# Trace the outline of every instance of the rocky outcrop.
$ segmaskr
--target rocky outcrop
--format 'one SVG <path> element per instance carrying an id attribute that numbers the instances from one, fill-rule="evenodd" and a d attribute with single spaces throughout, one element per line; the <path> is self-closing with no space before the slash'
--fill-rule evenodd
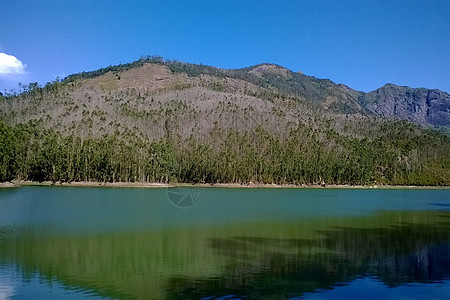
<path id="1" fill-rule="evenodd" d="M 450 95 L 442 91 L 422 88 L 413 88 L 401 86 L 397 86 L 392 84 L 386 84 L 385 86 L 364 95 L 361 100 L 361 104 L 373 113 L 381 116 L 407 120 L 422 126 L 450 126 Z"/>

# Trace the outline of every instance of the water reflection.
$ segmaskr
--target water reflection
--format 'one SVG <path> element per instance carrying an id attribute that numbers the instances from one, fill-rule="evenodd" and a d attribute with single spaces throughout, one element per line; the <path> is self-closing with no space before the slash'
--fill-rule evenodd
<path id="1" fill-rule="evenodd" d="M 253 298 L 267 297 L 286 298 L 320 289 L 329 289 L 363 276 L 374 276 L 390 287 L 412 282 L 425 283 L 441 282 L 450 276 L 450 213 L 436 213 L 437 222 L 433 224 L 403 222 L 383 228 L 337 227 L 319 231 L 321 237 L 316 239 L 281 239 L 239 236 L 226 239 L 212 238 L 208 239 L 207 246 L 234 261 L 226 265 L 221 276 L 208 278 L 176 277 L 171 278 L 168 290 L 170 296 L 176 298 L 220 297 L 228 295 Z"/>
<path id="2" fill-rule="evenodd" d="M 76 287 L 93 292 L 97 295 L 112 298 L 189 298 L 222 297 L 228 295 L 239 297 L 258 298 L 265 297 L 284 298 L 341 285 L 365 276 L 373 276 L 392 287 L 413 282 L 427 283 L 448 280 L 450 275 L 450 211 L 420 211 L 410 212 L 398 211 L 380 213 L 366 217 L 329 218 L 292 222 L 249 222 L 216 226 L 193 226 L 152 231 L 132 231 L 96 234 L 59 234 L 36 227 L 0 227 L 0 265 L 20 267 L 23 278 L 32 278 L 38 271 L 44 281 L 51 282 L 57 281 L 67 287 Z"/>

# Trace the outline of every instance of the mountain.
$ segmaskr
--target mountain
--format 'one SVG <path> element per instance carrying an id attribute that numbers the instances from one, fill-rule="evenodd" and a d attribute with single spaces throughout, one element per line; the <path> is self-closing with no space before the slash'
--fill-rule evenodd
<path id="1" fill-rule="evenodd" d="M 17 97 L 12 97 L 0 104 L 0 116 L 9 124 L 26 123 L 31 120 L 42 120 L 45 127 L 68 133 L 84 136 L 98 136 L 102 134 L 135 130 L 140 136 L 151 139 L 158 139 L 166 136 L 168 132 L 187 138 L 192 134 L 199 138 L 210 132 L 213 127 L 241 131 L 259 126 L 273 133 L 286 133 L 289 127 L 299 122 L 308 123 L 310 119 L 342 119 L 346 116 L 337 112 L 367 115 L 367 111 L 356 101 L 355 92 L 347 88 L 335 85 L 331 81 L 318 79 L 295 73 L 276 65 L 266 64 L 239 70 L 224 70 L 206 66 L 185 64 L 177 62 L 152 62 L 126 67 L 119 66 L 93 72 L 73 75 L 60 83 L 50 84 L 42 89 L 28 90 Z M 314 121 L 310 126 L 320 127 L 322 122 Z"/>
<path id="2" fill-rule="evenodd" d="M 414 88 L 399 86 L 392 84 L 387 84 L 382 87 L 369 93 L 364 94 L 360 103 L 368 110 L 373 113 L 381 116 L 407 120 L 425 127 L 428 126 L 436 126 L 450 128 L 450 94 L 434 89 Z"/>
<path id="3" fill-rule="evenodd" d="M 419 104 L 425 92 L 405 89 L 387 86 L 370 93 L 356 91 L 344 85 L 294 72 L 274 64 L 262 64 L 243 69 L 229 70 L 174 61 L 165 61 L 158 57 L 144 57 L 135 62 L 72 75 L 41 87 L 32 83 L 17 95 L 10 95 L 0 100 L 0 175 L 0 181 L 15 179 L 66 181 L 118 181 L 279 183 L 308 184 L 326 183 L 333 184 L 413 184 L 450 185 L 450 137 L 395 118 L 412 120 L 425 127 L 436 125 L 446 126 L 448 119 L 448 94 L 441 92 L 428 92 L 426 118 L 411 114 L 409 98 L 400 99 L 403 92 Z M 389 114 L 388 108 L 391 102 L 395 103 L 395 114 Z"/>

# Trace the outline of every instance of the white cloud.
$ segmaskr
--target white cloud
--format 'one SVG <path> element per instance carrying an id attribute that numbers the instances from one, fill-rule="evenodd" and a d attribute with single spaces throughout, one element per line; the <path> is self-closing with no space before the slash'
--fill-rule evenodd
<path id="1" fill-rule="evenodd" d="M 27 66 L 24 64 L 14 56 L 3 53 L 0 53 L 0 75 L 12 75 L 16 74 L 17 75 L 26 74 L 25 68 Z"/>

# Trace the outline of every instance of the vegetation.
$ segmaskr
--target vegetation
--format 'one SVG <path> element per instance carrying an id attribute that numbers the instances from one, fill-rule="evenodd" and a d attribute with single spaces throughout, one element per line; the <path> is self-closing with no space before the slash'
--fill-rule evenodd
<path id="1" fill-rule="evenodd" d="M 356 91 L 352 94 L 347 94 L 335 90 L 336 85 L 332 81 L 325 79 L 320 79 L 299 73 L 294 73 L 287 70 L 280 66 L 270 64 L 271 68 L 288 71 L 282 77 L 272 70 L 260 72 L 258 68 L 265 65 L 258 65 L 241 69 L 221 69 L 200 64 L 193 64 L 177 61 L 166 60 L 159 56 L 142 56 L 139 60 L 129 63 L 111 66 L 93 71 L 80 73 L 68 76 L 63 82 L 66 83 L 74 82 L 81 79 L 87 79 L 97 77 L 112 71 L 117 76 L 121 72 L 140 67 L 147 63 L 163 65 L 168 67 L 172 72 L 180 74 L 186 74 L 192 77 L 198 77 L 201 75 L 207 75 L 219 78 L 231 78 L 245 81 L 252 84 L 271 90 L 275 90 L 279 95 L 299 97 L 312 100 L 317 104 L 322 104 L 328 97 L 343 97 L 344 101 L 338 102 L 335 106 L 336 111 L 347 113 L 366 112 L 363 108 L 359 106 L 356 100 L 362 94 Z"/>
<path id="2" fill-rule="evenodd" d="M 429 132 L 419 136 L 405 134 L 405 129 L 400 128 L 388 129 L 393 134 L 372 140 L 349 138 L 338 134 L 332 130 L 312 131 L 300 126 L 291 130 L 286 138 L 280 138 L 258 127 L 253 131 L 240 133 L 231 129 L 226 131 L 218 129 L 210 132 L 209 137 L 201 143 L 192 137 L 185 139 L 170 137 L 152 141 L 145 140 L 131 133 L 107 135 L 95 138 L 83 138 L 71 135 L 65 136 L 53 129 L 44 129 L 37 121 L 12 127 L 0 122 L 0 181 L 13 180 L 11 179 L 61 182 L 84 181 L 117 182 L 137 182 L 243 183 L 252 182 L 286 184 L 352 184 L 359 185 L 370 184 L 419 185 L 450 185 L 449 167 L 450 138 Z"/>
<path id="3" fill-rule="evenodd" d="M 390 120 L 370 115 L 358 102 L 359 92 L 336 85 L 330 81 L 294 73 L 277 65 L 267 64 L 236 70 L 227 70 L 201 65 L 196 65 L 147 56 L 135 62 L 69 76 L 62 81 L 58 79 L 41 87 L 36 83 L 20 86 L 20 93 L 4 94 L 0 99 L 0 181 L 19 180 L 51 181 L 152 182 L 223 183 L 340 184 L 450 185 L 450 137 L 405 122 Z"/>

